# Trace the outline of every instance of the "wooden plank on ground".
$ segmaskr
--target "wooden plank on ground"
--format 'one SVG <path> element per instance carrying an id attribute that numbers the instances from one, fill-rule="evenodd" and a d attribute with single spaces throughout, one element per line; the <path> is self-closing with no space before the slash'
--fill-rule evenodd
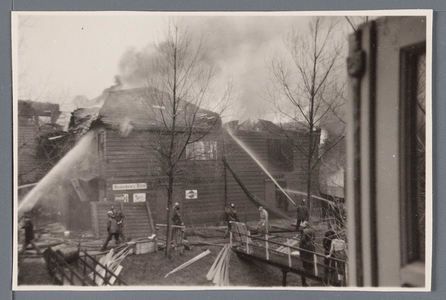
<path id="1" fill-rule="evenodd" d="M 150 207 L 148 200 L 147 198 L 146 200 L 146 209 L 147 207 L 148 216 L 150 224 L 152 231 L 152 233 L 155 233 L 155 227 L 153 221 L 152 215 Z"/>

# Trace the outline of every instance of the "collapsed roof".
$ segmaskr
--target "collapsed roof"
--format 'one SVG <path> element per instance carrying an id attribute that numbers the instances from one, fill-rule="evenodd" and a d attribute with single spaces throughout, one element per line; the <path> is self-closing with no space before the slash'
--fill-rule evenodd
<path id="1" fill-rule="evenodd" d="M 162 128 L 170 127 L 173 121 L 172 108 L 172 100 L 171 96 L 154 88 L 137 88 L 133 89 L 111 91 L 108 96 L 99 112 L 101 120 L 104 124 L 114 126 L 119 126 L 125 122 L 129 122 L 137 130 Z M 178 105 L 175 117 L 176 121 L 176 125 L 179 129 L 192 126 L 196 129 L 207 129 L 215 125 L 217 128 L 221 126 L 221 122 L 219 114 L 201 108 L 192 103 L 182 100 L 175 101 Z"/>
<path id="2" fill-rule="evenodd" d="M 77 136 L 78 139 L 86 133 L 90 128 L 93 122 L 99 119 L 99 108 L 79 108 L 72 112 L 69 125 L 69 132 Z"/>
<path id="3" fill-rule="evenodd" d="M 224 124 L 224 127 L 232 130 L 245 131 L 269 132 L 272 133 L 279 133 L 283 131 L 297 131 L 302 132 L 302 131 L 306 132 L 308 131 L 302 124 L 295 122 L 290 122 L 281 124 L 277 124 L 271 121 L 261 119 L 251 120 L 253 119 L 248 119 L 243 122 L 239 124 L 239 121 L 237 120 L 230 121 Z"/>

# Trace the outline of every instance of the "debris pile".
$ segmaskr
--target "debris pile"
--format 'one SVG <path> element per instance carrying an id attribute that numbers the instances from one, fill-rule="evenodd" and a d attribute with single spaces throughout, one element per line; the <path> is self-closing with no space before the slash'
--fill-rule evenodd
<path id="1" fill-rule="evenodd" d="M 103 277 L 105 277 L 107 273 L 111 271 L 115 276 L 112 275 L 109 276 L 109 280 L 108 284 L 105 284 L 103 278 L 96 276 L 96 281 L 95 281 L 98 286 L 109 285 L 113 285 L 116 280 L 116 276 L 120 276 L 119 275 L 122 269 L 121 263 L 132 250 L 131 246 L 127 245 L 110 250 L 107 255 L 103 256 L 99 261 L 100 265 L 99 263 L 94 270 Z M 93 272 L 89 275 L 91 279 L 95 278 Z M 105 266 L 108 270 L 108 271 L 104 268 L 101 265 Z"/>
<path id="2" fill-rule="evenodd" d="M 217 257 L 206 276 L 208 280 L 213 282 L 216 286 L 229 286 L 229 272 L 230 250 L 230 244 L 226 244 L 222 249 L 217 256 Z"/>

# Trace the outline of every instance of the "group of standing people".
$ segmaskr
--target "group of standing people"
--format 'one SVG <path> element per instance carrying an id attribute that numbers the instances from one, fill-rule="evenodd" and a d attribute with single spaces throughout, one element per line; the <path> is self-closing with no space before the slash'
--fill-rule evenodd
<path id="1" fill-rule="evenodd" d="M 345 284 L 345 265 L 342 261 L 347 260 L 346 249 L 346 245 L 345 241 L 338 237 L 332 229 L 330 229 L 325 232 L 322 242 L 324 249 L 324 280 L 326 284 L 331 284 L 335 283 L 339 285 Z M 309 226 L 309 212 L 304 198 L 297 209 L 297 217 L 296 230 L 301 232 L 299 247 L 300 248 L 307 251 L 301 251 L 300 256 L 302 258 L 303 268 L 310 272 L 314 270 L 314 254 L 316 251 L 315 243 L 316 233 L 314 229 Z M 306 279 L 303 275 L 302 278 L 302 286 L 308 286 Z"/>
<path id="2" fill-rule="evenodd" d="M 116 210 L 113 205 L 111 208 L 107 213 L 108 218 L 107 223 L 107 231 L 108 233 L 107 238 L 103 245 L 101 249 L 101 251 L 105 251 L 108 244 L 114 236 L 115 240 L 116 245 L 120 244 L 120 241 L 125 239 L 124 232 L 124 214 L 120 211 L 116 211 Z"/>

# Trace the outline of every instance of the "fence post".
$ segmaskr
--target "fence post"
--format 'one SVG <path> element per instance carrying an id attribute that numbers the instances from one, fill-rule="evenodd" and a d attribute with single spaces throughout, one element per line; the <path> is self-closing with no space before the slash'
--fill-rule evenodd
<path id="1" fill-rule="evenodd" d="M 105 286 L 108 285 L 109 280 L 108 277 L 108 266 L 109 268 L 108 261 L 105 265 L 105 272 L 103 285 Z"/>
<path id="2" fill-rule="evenodd" d="M 87 258 L 85 254 L 84 255 L 84 260 L 82 261 L 84 265 L 84 274 L 83 272 L 84 276 L 86 276 L 87 271 L 87 267 L 86 262 L 87 264 Z"/>
<path id="3" fill-rule="evenodd" d="M 288 254 L 288 262 L 290 268 L 292 265 L 291 254 L 291 250 L 290 246 L 287 246 Z"/>
<path id="4" fill-rule="evenodd" d="M 233 235 L 232 231 L 228 232 L 230 233 L 230 246 L 232 249 L 233 243 L 232 238 L 233 240 Z"/>
<path id="5" fill-rule="evenodd" d="M 269 260 L 269 251 L 268 247 L 269 249 L 268 237 L 268 233 L 266 233 L 265 236 L 265 243 L 266 255 L 266 259 Z"/>
<path id="6" fill-rule="evenodd" d="M 345 276 L 344 277 L 344 286 L 347 286 L 348 280 L 348 266 L 345 264 L 347 263 L 343 263 L 344 269 L 343 268 Z"/>
<path id="7" fill-rule="evenodd" d="M 315 276 L 318 276 L 317 259 L 317 258 L 316 254 L 313 254 L 314 264 L 314 268 Z"/>
<path id="8" fill-rule="evenodd" d="M 248 229 L 246 237 L 246 253 L 249 254 L 249 240 L 250 232 Z"/>

